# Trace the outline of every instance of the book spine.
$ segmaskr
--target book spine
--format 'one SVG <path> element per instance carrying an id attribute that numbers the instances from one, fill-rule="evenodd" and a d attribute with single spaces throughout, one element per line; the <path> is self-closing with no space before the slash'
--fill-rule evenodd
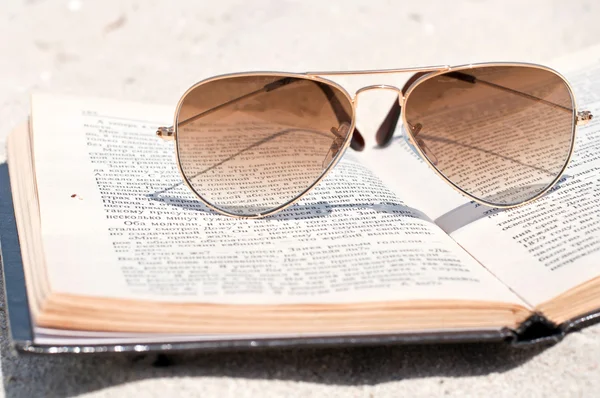
<path id="1" fill-rule="evenodd" d="M 520 347 L 525 347 L 542 344 L 554 344 L 561 341 L 564 337 L 566 333 L 565 329 L 561 325 L 557 325 L 549 320 L 540 313 L 536 313 L 524 321 L 517 329 L 513 331 L 513 336 L 510 342 L 512 345 Z"/>
<path id="2" fill-rule="evenodd" d="M 562 324 L 561 327 L 565 333 L 568 333 L 578 331 L 584 328 L 600 322 L 600 309 L 590 312 L 576 318 L 574 318 Z"/>

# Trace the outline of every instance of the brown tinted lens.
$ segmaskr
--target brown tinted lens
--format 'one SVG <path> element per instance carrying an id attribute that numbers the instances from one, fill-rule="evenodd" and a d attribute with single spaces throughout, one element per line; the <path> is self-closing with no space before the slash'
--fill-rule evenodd
<path id="1" fill-rule="evenodd" d="M 408 96 L 405 107 L 407 126 L 420 149 L 429 160 L 449 181 L 475 198 L 493 205 L 516 205 L 534 197 L 548 188 L 558 178 L 568 161 L 574 136 L 574 107 L 571 92 L 564 80 L 553 72 L 529 66 L 488 66 L 451 72 L 439 75 L 419 83 Z"/>
<path id="2" fill-rule="evenodd" d="M 213 206 L 228 213 L 251 216 L 268 212 L 288 203 L 310 188 L 326 170 L 341 150 L 350 131 L 353 113 L 351 102 L 343 92 L 334 86 L 306 78 L 253 75 L 227 78 L 206 82 L 189 91 L 181 103 L 177 120 L 177 146 L 180 165 L 184 175 L 190 185 L 202 198 Z"/>

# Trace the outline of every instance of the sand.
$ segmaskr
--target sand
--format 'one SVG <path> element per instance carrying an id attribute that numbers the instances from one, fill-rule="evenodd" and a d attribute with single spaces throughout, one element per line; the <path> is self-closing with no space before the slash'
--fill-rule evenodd
<path id="1" fill-rule="evenodd" d="M 0 16 L 0 162 L 4 161 L 5 134 L 29 115 L 29 95 L 34 90 L 155 102 L 175 105 L 183 91 L 194 82 L 215 74 L 248 70 L 304 70 L 378 68 L 491 61 L 517 61 L 542 62 L 594 44 L 600 36 L 600 7 L 592 1 L 406 1 L 208 1 L 49 1 L 2 1 Z M 67 357 L 17 356 L 7 348 L 5 319 L 2 311 L 1 365 L 3 386 L 0 392 L 9 397 L 74 396 L 97 397 L 164 397 L 179 396 L 226 397 L 317 396 L 321 397 L 520 396 L 536 397 L 557 396 L 596 397 L 600 395 L 600 327 L 591 327 L 567 337 L 563 342 L 549 348 L 519 349 L 490 344 L 409 346 L 182 355 L 157 362 L 155 357 Z M 373 91 L 360 97 L 359 126 L 372 145 L 373 133 L 393 98 Z M 343 79 L 351 93 L 358 86 L 381 83 L 400 84 L 408 76 Z M 6 214 L 0 214 L 0 226 L 7 224 Z"/>

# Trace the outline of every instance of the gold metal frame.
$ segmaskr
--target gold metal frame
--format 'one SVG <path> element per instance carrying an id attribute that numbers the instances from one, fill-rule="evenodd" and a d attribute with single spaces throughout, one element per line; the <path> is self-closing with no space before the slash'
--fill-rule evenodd
<path id="1" fill-rule="evenodd" d="M 173 137 L 176 147 L 176 157 L 178 168 L 183 180 L 190 190 L 209 208 L 219 213 L 236 218 L 254 219 L 261 218 L 274 214 L 294 204 L 313 189 L 329 172 L 338 162 L 349 146 L 355 126 L 355 101 L 345 89 L 337 83 L 317 76 L 309 76 L 308 74 L 279 72 L 248 72 L 246 73 L 236 73 L 220 75 L 206 79 L 197 83 L 188 89 L 182 96 L 177 105 L 174 118 L 173 130 Z M 281 205 L 266 212 L 254 215 L 241 215 L 228 212 L 213 205 L 204 199 L 191 185 L 183 172 L 177 144 L 177 129 L 180 109 L 184 100 L 188 93 L 203 84 L 214 81 L 235 77 L 242 77 L 244 76 L 258 76 L 291 77 L 314 80 L 334 87 L 344 94 L 348 100 L 352 105 L 352 122 L 342 147 L 336 156 L 332 160 L 329 165 L 315 181 L 315 182 L 293 199 Z M 159 133 L 161 129 L 156 134 L 162 136 Z"/>
<path id="2" fill-rule="evenodd" d="M 434 166 L 431 160 L 425 155 L 419 145 L 416 145 L 416 141 L 411 130 L 407 126 L 406 112 L 403 111 L 401 115 L 404 129 L 409 139 L 421 157 L 430 167 L 439 176 L 458 192 L 477 203 L 488 206 L 498 208 L 512 208 L 521 206 L 530 203 L 544 195 L 549 190 L 559 181 L 569 164 L 573 153 L 576 136 L 576 126 L 578 123 L 578 115 L 575 97 L 571 86 L 567 79 L 555 70 L 548 67 L 536 64 L 524 63 L 497 62 L 493 63 L 471 64 L 458 66 L 450 68 L 451 71 L 456 71 L 467 70 L 479 67 L 508 66 L 522 66 L 531 67 L 544 70 L 554 74 L 563 80 L 569 92 L 571 98 L 573 118 L 570 148 L 565 164 L 557 176 L 548 186 L 533 197 L 525 201 L 516 204 L 500 205 L 485 201 L 475 197 L 464 190 L 454 183 Z M 445 72 L 446 71 L 437 71 L 423 76 L 415 81 L 407 90 L 402 99 L 401 105 L 403 110 L 404 109 L 410 95 L 418 85 L 428 80 Z M 590 116 L 591 121 L 591 113 L 586 111 Z"/>
<path id="3" fill-rule="evenodd" d="M 221 214 L 237 218 L 258 219 L 274 214 L 291 206 L 300 200 L 312 190 L 338 163 L 350 144 L 355 127 L 358 95 L 366 91 L 379 89 L 396 91 L 399 95 L 399 102 L 402 110 L 401 115 L 403 125 L 408 138 L 419 154 L 435 173 L 459 193 L 478 203 L 499 208 L 508 208 L 517 207 L 531 202 L 542 196 L 558 182 L 564 173 L 572 157 L 576 135 L 576 126 L 587 124 L 593 117 L 589 111 L 578 112 L 572 88 L 564 76 L 552 69 L 538 64 L 523 63 L 495 62 L 493 63 L 481 63 L 453 66 L 446 65 L 392 69 L 348 71 L 323 71 L 299 73 L 275 72 L 247 72 L 218 75 L 201 81 L 193 85 L 183 94 L 176 107 L 173 126 L 158 128 L 157 135 L 162 139 L 175 141 L 177 166 L 185 184 L 198 198 L 207 207 Z M 179 124 L 179 113 L 185 97 L 193 90 L 206 83 L 229 78 L 247 76 L 271 76 L 284 78 L 288 77 L 312 80 L 332 86 L 344 94 L 352 106 L 352 123 L 341 149 L 322 173 L 309 187 L 293 199 L 281 205 L 266 212 L 254 215 L 239 215 L 221 209 L 205 200 L 191 185 L 183 173 L 177 140 L 177 131 Z M 526 201 L 517 204 L 499 205 L 484 201 L 473 196 L 456 185 L 438 170 L 415 142 L 415 138 L 409 128 L 404 110 L 410 95 L 418 85 L 438 75 L 452 71 L 462 71 L 477 68 L 495 66 L 522 66 L 540 69 L 553 73 L 562 79 L 565 83 L 571 96 L 573 117 L 572 137 L 567 161 L 558 175 L 547 188 Z M 370 85 L 358 89 L 353 97 L 339 84 L 323 77 L 328 76 L 376 75 L 383 74 L 417 73 L 424 72 L 425 74 L 412 83 L 403 95 L 401 88 L 385 84 Z"/>

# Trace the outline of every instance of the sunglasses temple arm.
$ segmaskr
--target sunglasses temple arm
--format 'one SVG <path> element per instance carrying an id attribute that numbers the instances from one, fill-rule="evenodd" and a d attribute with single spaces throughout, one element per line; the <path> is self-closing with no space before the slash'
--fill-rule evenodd
<path id="1" fill-rule="evenodd" d="M 198 119 L 242 100 L 246 99 L 259 93 L 269 91 L 267 88 L 268 84 L 267 86 L 226 102 L 222 104 L 216 106 L 205 111 L 178 122 L 178 126 L 181 127 L 193 122 Z M 164 140 L 174 140 L 174 126 L 168 127 L 159 127 L 156 132 L 156 135 Z"/>
<path id="2" fill-rule="evenodd" d="M 465 82 L 473 84 L 480 83 L 488 86 L 497 89 L 548 105 L 554 107 L 563 111 L 572 112 L 572 109 L 534 96 L 526 93 L 479 79 L 471 75 L 459 72 L 452 72 L 445 75 Z M 376 141 L 379 147 L 383 147 L 387 146 L 391 140 L 401 114 L 401 107 L 398 99 L 394 103 L 383 122 L 376 133 Z M 577 120 L 578 124 L 587 124 L 593 117 L 589 111 L 583 111 L 577 113 Z M 407 83 L 402 90 L 404 94 L 407 88 L 419 77 L 425 73 L 417 73 Z"/>
<path id="3" fill-rule="evenodd" d="M 490 82 L 484 80 L 478 79 L 474 76 L 465 73 L 459 72 L 446 73 L 445 77 L 446 76 L 469 83 L 474 84 L 479 83 L 515 95 L 551 106 L 557 109 L 569 112 L 574 111 L 570 108 L 566 107 L 520 91 L 507 87 Z"/>
<path id="4" fill-rule="evenodd" d="M 324 133 L 319 131 L 287 129 L 282 131 L 277 132 L 269 136 L 265 137 L 258 141 L 244 148 L 224 159 L 204 169 L 189 177 L 188 176 L 188 180 L 195 178 L 225 163 L 250 150 L 265 144 L 274 139 L 289 133 L 299 131 L 320 135 L 324 135 Z M 167 189 L 158 193 L 161 193 L 174 187 L 182 183 L 179 183 Z M 337 136 L 338 136 L 335 130 L 330 132 Z"/>
<path id="5" fill-rule="evenodd" d="M 239 97 L 231 100 L 186 119 L 178 123 L 179 127 L 184 126 L 202 117 L 243 100 L 264 92 L 268 92 L 299 80 L 298 78 L 283 78 L 268 84 L 259 89 Z M 334 111 L 339 122 L 345 121 L 351 119 L 331 88 L 327 85 L 319 82 L 314 82 L 323 92 L 327 98 L 329 103 Z M 354 150 L 361 151 L 364 149 L 365 143 L 364 139 L 358 130 L 355 127 L 352 137 L 351 146 Z M 159 137 L 166 140 L 170 140 L 174 139 L 174 131 L 173 127 L 160 127 L 156 133 Z"/>
<path id="6" fill-rule="evenodd" d="M 471 83 L 481 83 L 494 88 L 498 89 L 532 100 L 536 101 L 563 111 L 569 112 L 573 112 L 573 109 L 568 107 L 563 106 L 526 93 L 493 83 L 478 79 L 470 75 L 460 73 L 460 75 L 464 75 L 467 79 L 472 79 Z M 593 116 L 590 111 L 578 111 L 576 117 L 576 123 L 580 125 L 584 125 L 588 123 L 592 120 Z M 462 77 L 454 77 L 462 80 L 469 81 Z M 453 73 L 459 74 L 459 72 L 455 72 Z"/>
<path id="7" fill-rule="evenodd" d="M 388 145 L 391 141 L 393 135 L 397 126 L 401 113 L 401 106 L 398 97 L 394 102 L 390 110 L 382 123 L 378 129 L 375 136 L 377 143 L 379 147 L 384 147 Z"/>
<path id="8" fill-rule="evenodd" d="M 289 132 L 293 130 L 285 130 L 273 134 L 262 139 L 242 149 L 236 153 L 194 174 L 186 179 L 190 180 L 197 177 L 233 159 L 239 155 L 253 148 L 257 147 Z M 179 182 L 161 190 L 149 195 L 148 196 L 155 200 L 159 199 L 159 195 L 177 187 L 183 184 L 183 182 Z"/>
<path id="9" fill-rule="evenodd" d="M 254 91 L 233 99 L 183 120 L 178 122 L 178 126 L 180 127 L 184 126 L 212 113 L 243 100 L 251 97 L 260 93 L 267 92 L 282 86 L 291 82 L 288 77 L 266 85 L 260 89 Z M 171 127 L 159 127 L 156 133 L 159 137 L 165 140 L 174 140 L 174 129 L 172 125 Z"/>

